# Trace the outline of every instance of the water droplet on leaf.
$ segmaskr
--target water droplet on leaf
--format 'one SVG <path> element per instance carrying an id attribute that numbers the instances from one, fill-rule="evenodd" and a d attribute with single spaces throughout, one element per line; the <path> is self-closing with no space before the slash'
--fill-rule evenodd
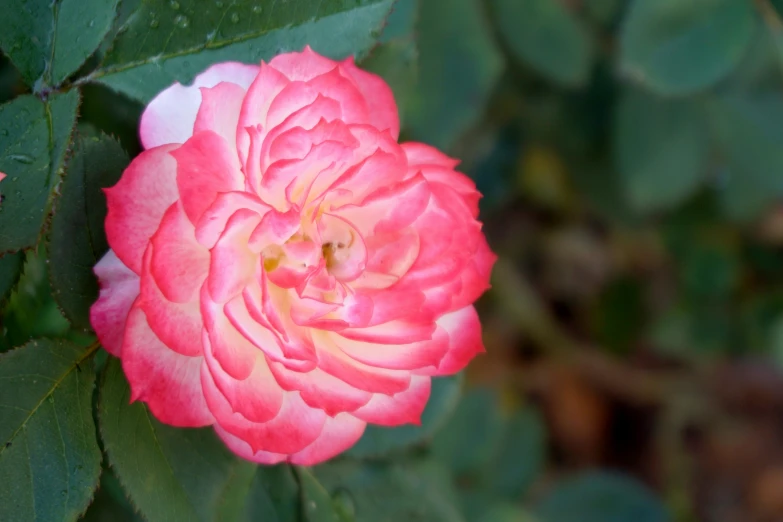
<path id="1" fill-rule="evenodd" d="M 332 496 L 332 499 L 335 509 L 341 517 L 342 520 L 348 520 L 352 521 L 355 520 L 356 508 L 354 499 L 350 491 L 344 488 L 338 488 Z"/>
<path id="2" fill-rule="evenodd" d="M 180 14 L 175 17 L 174 22 L 177 26 L 178 27 L 184 29 L 188 27 L 189 27 L 190 22 L 187 16 L 183 15 Z"/>
<path id="3" fill-rule="evenodd" d="M 11 159 L 24 164 L 32 164 L 33 162 L 33 158 L 28 155 L 22 154 L 13 154 L 8 156 L 8 159 Z"/>
<path id="4" fill-rule="evenodd" d="M 236 24 L 237 23 L 239 22 L 240 18 L 238 13 L 232 13 L 232 15 L 230 17 L 231 22 Z"/>
<path id="5" fill-rule="evenodd" d="M 215 3 L 216 7 L 218 8 L 222 8 L 224 6 L 224 2 L 220 0 L 217 0 Z"/>
<path id="6" fill-rule="evenodd" d="M 159 25 L 159 20 L 155 19 L 152 19 L 149 24 L 149 27 L 155 29 L 153 28 L 157 28 Z"/>
<path id="7" fill-rule="evenodd" d="M 260 5 L 254 5 L 252 8 L 252 12 L 256 14 L 259 14 L 263 12 L 263 7 Z"/>
<path id="8" fill-rule="evenodd" d="M 175 10 L 178 10 L 180 7 L 180 3 L 176 0 L 171 0 L 169 3 L 170 7 Z"/>

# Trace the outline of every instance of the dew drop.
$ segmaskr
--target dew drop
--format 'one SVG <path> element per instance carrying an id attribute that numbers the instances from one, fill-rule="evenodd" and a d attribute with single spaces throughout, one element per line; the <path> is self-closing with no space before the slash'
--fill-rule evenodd
<path id="1" fill-rule="evenodd" d="M 215 4 L 217 8 L 221 8 L 224 7 L 224 2 L 220 0 L 217 0 L 215 3 Z"/>
<path id="2" fill-rule="evenodd" d="M 88 22 L 88 27 L 93 28 L 95 24 L 95 20 L 90 20 L 89 24 Z"/>
<path id="3" fill-rule="evenodd" d="M 180 3 L 176 0 L 170 0 L 169 4 L 171 8 L 175 10 L 179 10 L 180 8 Z"/>
<path id="4" fill-rule="evenodd" d="M 230 17 L 231 22 L 235 24 L 239 22 L 240 18 L 239 14 L 235 12 L 236 13 L 232 13 L 232 14 Z"/>
<path id="5" fill-rule="evenodd" d="M 252 8 L 252 12 L 256 14 L 259 14 L 263 12 L 263 7 L 260 5 L 254 5 Z"/>
<path id="6" fill-rule="evenodd" d="M 187 16 L 180 14 L 181 15 L 178 15 L 174 18 L 174 22 L 177 27 L 184 29 L 189 27 L 190 21 Z"/>
<path id="7" fill-rule="evenodd" d="M 8 156 L 8 159 L 11 159 L 24 164 L 32 164 L 33 162 L 33 158 L 28 155 L 22 154 L 14 154 Z"/>
<path id="8" fill-rule="evenodd" d="M 18 176 L 17 178 L 16 176 L 11 179 L 12 182 L 16 182 L 18 180 Z"/>
<path id="9" fill-rule="evenodd" d="M 154 29 L 158 27 L 159 25 L 159 20 L 157 19 L 152 19 L 149 23 L 149 27 Z"/>

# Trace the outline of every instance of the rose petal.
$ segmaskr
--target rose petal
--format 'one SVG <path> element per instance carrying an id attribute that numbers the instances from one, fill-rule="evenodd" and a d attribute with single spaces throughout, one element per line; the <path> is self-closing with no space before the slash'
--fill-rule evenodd
<path id="1" fill-rule="evenodd" d="M 139 276 L 122 263 L 116 255 L 113 250 L 109 250 L 95 266 L 94 271 L 101 287 L 99 299 L 93 304 L 90 310 L 90 321 L 102 346 L 113 355 L 120 356 L 126 320 L 131 307 L 139 294 L 140 281 Z"/>
<path id="2" fill-rule="evenodd" d="M 341 63 L 341 72 L 355 83 L 368 104 L 369 122 L 380 131 L 388 130 L 395 139 L 399 138 L 400 125 L 398 111 L 393 92 L 384 79 L 377 75 L 360 69 L 355 64 L 352 56 Z"/>
<path id="3" fill-rule="evenodd" d="M 163 344 L 149 327 L 144 312 L 135 306 L 130 312 L 127 319 L 122 352 L 122 365 L 131 387 L 131 401 L 143 400 L 158 420 L 171 425 L 181 427 L 199 427 L 212 424 L 215 420 L 206 405 L 199 375 L 202 361 L 202 357 L 189 357 L 176 353 Z"/>
<path id="4" fill-rule="evenodd" d="M 223 82 L 211 87 L 201 87 L 201 93 L 202 101 L 199 107 L 193 128 L 193 134 L 203 131 L 213 131 L 221 136 L 228 144 L 236 144 L 237 126 L 242 104 L 247 90 L 233 83 Z"/>
<path id="5" fill-rule="evenodd" d="M 406 391 L 390 396 L 382 394 L 375 394 L 367 404 L 352 413 L 356 417 L 370 423 L 386 426 L 395 426 L 403 424 L 420 424 L 421 415 L 430 396 L 431 380 L 429 376 L 416 375 L 411 378 L 410 386 Z"/>
<path id="6" fill-rule="evenodd" d="M 259 67 L 255 65 L 247 65 L 235 62 L 224 62 L 212 66 L 196 77 L 190 87 L 176 83 L 159 94 L 150 102 L 142 115 L 140 125 L 140 136 L 144 148 L 149 149 L 160 145 L 184 143 L 193 133 L 194 125 L 202 99 L 200 87 L 213 87 L 222 82 L 230 82 L 246 89 L 258 75 Z"/>

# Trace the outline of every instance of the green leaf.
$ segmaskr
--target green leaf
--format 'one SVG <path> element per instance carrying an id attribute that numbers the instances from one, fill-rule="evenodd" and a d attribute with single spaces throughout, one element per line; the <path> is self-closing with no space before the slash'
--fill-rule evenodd
<path id="1" fill-rule="evenodd" d="M 335 58 L 361 54 L 372 47 L 393 4 L 393 0 L 332 0 L 321 2 L 293 0 L 268 3 L 246 0 L 226 1 L 146 0 L 121 29 L 113 48 L 107 55 L 102 65 L 90 78 L 105 84 L 132 97 L 146 102 L 174 82 L 189 83 L 194 76 L 214 63 L 229 61 L 252 63 L 270 59 L 281 52 L 298 51 L 308 44 L 319 53 Z"/>
<path id="2" fill-rule="evenodd" d="M 464 395 L 453 415 L 437 433 L 432 445 L 433 455 L 440 461 L 448 465 L 457 474 L 476 470 L 489 461 L 502 436 L 503 420 L 497 406 L 498 400 L 495 393 L 489 389 L 480 388 L 472 390 Z"/>
<path id="3" fill-rule="evenodd" d="M 564 2 L 548 0 L 493 0 L 495 19 L 501 33 L 513 53 L 523 62 L 550 80 L 569 86 L 583 86 L 588 79 L 594 55 L 593 40 L 587 29 L 569 9 Z"/>
<path id="4" fill-rule="evenodd" d="M 394 40 L 405 39 L 414 36 L 415 26 L 417 22 L 418 9 L 420 4 L 419 0 L 396 0 L 396 1 L 384 27 L 380 40 L 383 44 Z"/>
<path id="5" fill-rule="evenodd" d="M 711 97 L 706 104 L 710 126 L 728 168 L 724 185 L 718 191 L 723 208 L 730 218 L 741 221 L 753 219 L 766 210 L 783 192 L 781 177 L 783 170 L 783 150 L 780 146 L 779 138 L 783 133 L 783 98 L 777 92 L 750 96 L 730 95 Z"/>
<path id="6" fill-rule="evenodd" d="M 647 488 L 630 477 L 604 472 L 586 472 L 562 482 L 543 499 L 538 506 L 537 513 L 541 520 L 549 522 L 667 522 L 669 518 L 662 504 Z"/>
<path id="7" fill-rule="evenodd" d="M 374 425 L 368 425 L 359 441 L 345 454 L 356 457 L 371 457 L 380 456 L 395 451 L 399 451 L 414 445 L 422 444 L 430 440 L 454 410 L 458 402 L 461 385 L 461 375 L 433 379 L 430 398 L 422 414 L 420 426 L 407 425 L 391 428 Z"/>
<path id="8" fill-rule="evenodd" d="M 345 460 L 320 465 L 312 469 L 315 475 L 331 496 L 343 519 L 358 522 L 396 522 L 401 521 L 420 522 L 461 522 L 463 518 L 455 507 L 456 497 L 447 481 L 449 475 L 441 468 L 431 463 L 412 464 L 371 463 Z"/>
<path id="9" fill-rule="evenodd" d="M 150 522 L 164 521 L 169 522 L 211 520 L 221 505 L 221 498 L 236 466 L 245 465 L 236 459 L 217 438 L 212 429 L 181 429 L 162 424 L 154 418 L 142 402 L 129 403 L 130 390 L 118 359 L 112 357 L 105 368 L 101 384 L 99 403 L 99 418 L 102 438 L 109 462 L 132 502 Z"/>
<path id="10" fill-rule="evenodd" d="M 216 513 L 215 520 L 220 521 L 253 522 L 257 521 L 282 522 L 296 522 L 300 520 L 302 496 L 291 466 L 286 465 L 270 466 L 260 466 L 247 462 L 241 462 L 236 465 L 221 494 Z"/>
<path id="11" fill-rule="evenodd" d="M 536 519 L 530 514 L 515 505 L 502 503 L 493 506 L 484 513 L 478 518 L 477 522 L 536 522 Z"/>
<path id="12" fill-rule="evenodd" d="M 310 471 L 304 468 L 297 468 L 296 472 L 298 477 L 301 491 L 303 520 L 307 522 L 340 522 L 342 518 L 338 515 L 337 508 L 345 509 L 343 505 L 339 501 L 333 502 L 329 494 L 313 475 Z M 352 521 L 352 517 L 346 519 Z M 350 515 L 353 513 L 344 513 Z"/>
<path id="13" fill-rule="evenodd" d="M 503 58 L 493 39 L 479 2 L 472 0 L 425 0 L 420 5 L 420 18 L 417 30 L 419 37 L 419 84 L 406 116 L 409 131 L 414 139 L 426 142 L 441 149 L 447 149 L 478 120 L 491 93 L 504 68 Z"/>
<path id="14" fill-rule="evenodd" d="M 88 358 L 95 352 L 95 347 L 81 348 L 63 341 L 37 340 L 0 356 L 0 476 L 0 521 L 72 521 L 86 510 L 99 479 L 101 457 L 91 410 L 94 374 Z"/>
<path id="15" fill-rule="evenodd" d="M 26 253 L 22 274 L 2 313 L 3 334 L 0 338 L 0 351 L 26 343 L 30 338 L 43 337 L 62 337 L 69 331 L 70 325 L 60 312 L 51 294 L 45 248 L 38 253 L 30 251 Z"/>
<path id="16" fill-rule="evenodd" d="M 703 115 L 698 106 L 691 102 L 667 100 L 652 96 L 635 89 L 628 89 L 620 99 L 617 109 L 614 130 L 615 165 L 620 174 L 628 200 L 636 210 L 646 213 L 670 208 L 682 202 L 696 191 L 704 180 L 709 149 L 709 139 Z"/>
<path id="17" fill-rule="evenodd" d="M 682 95 L 701 90 L 714 84 L 723 78 L 736 67 L 748 46 L 757 27 L 756 15 L 752 3 L 733 0 L 701 0 L 695 1 L 669 0 L 634 0 L 629 7 L 621 29 L 620 52 L 621 67 L 629 76 L 659 93 L 671 95 Z"/>
<path id="18" fill-rule="evenodd" d="M 0 20 L 0 47 L 12 60 L 28 84 L 40 91 L 45 86 L 57 86 L 81 66 L 99 45 L 110 28 L 115 16 L 118 0 L 12 0 Z"/>
<path id="19" fill-rule="evenodd" d="M 20 278 L 24 257 L 24 253 L 18 253 L 14 254 L 6 254 L 0 258 L 0 306 L 4 303 L 6 298 L 9 294 Z"/>
<path id="20" fill-rule="evenodd" d="M 75 122 L 79 98 L 77 89 L 64 94 L 53 94 L 45 103 L 33 96 L 21 96 L 0 107 L 0 171 L 7 175 L 0 185 L 4 198 L 0 208 L 0 252 L 15 251 L 36 245 L 49 213 L 52 193 L 60 180 L 60 173 Z"/>
<path id="21" fill-rule="evenodd" d="M 55 298 L 75 328 L 90 329 L 89 308 L 98 296 L 98 285 L 91 269 L 108 249 L 104 231 L 104 222 L 107 211 L 105 198 L 101 189 L 114 185 L 119 179 L 129 160 L 119 143 L 107 136 L 93 137 L 80 136 L 75 142 L 73 154 L 60 190 L 61 195 L 57 201 L 49 235 L 49 258 L 56 261 L 50 264 L 50 276 Z"/>

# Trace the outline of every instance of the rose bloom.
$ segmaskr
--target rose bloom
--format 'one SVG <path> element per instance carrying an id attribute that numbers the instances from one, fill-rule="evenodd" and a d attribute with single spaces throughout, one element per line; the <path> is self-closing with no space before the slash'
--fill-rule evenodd
<path id="1" fill-rule="evenodd" d="M 120 358 L 131 389 L 131 400 L 142 400 L 162 423 L 185 427 L 213 426 L 220 438 L 239 456 L 265 465 L 284 461 L 307 465 L 323 461 L 353 446 L 369 423 L 391 426 L 417 422 L 429 396 L 432 376 L 454 374 L 483 349 L 480 324 L 472 303 L 486 289 L 495 255 L 490 251 L 477 220 L 479 193 L 468 177 L 454 170 L 457 161 L 422 143 L 398 143 L 399 119 L 392 91 L 380 77 L 358 69 L 350 59 L 337 63 L 306 48 L 302 53 L 283 54 L 259 66 L 228 62 L 214 65 L 195 78 L 193 86 L 172 85 L 150 102 L 141 119 L 140 134 L 144 149 L 115 186 L 107 190 L 106 232 L 111 249 L 95 267 L 102 291 L 91 311 L 91 321 L 104 348 Z"/>

